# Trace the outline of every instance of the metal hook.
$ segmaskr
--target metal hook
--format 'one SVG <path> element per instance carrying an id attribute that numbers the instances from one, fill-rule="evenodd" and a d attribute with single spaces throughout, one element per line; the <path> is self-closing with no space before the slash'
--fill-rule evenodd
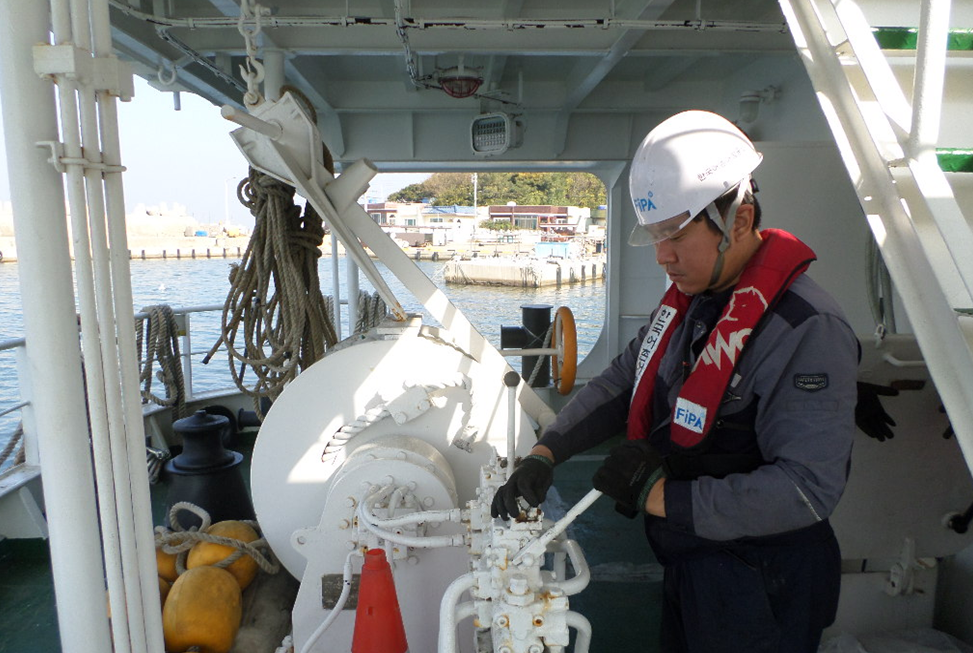
<path id="1" fill-rule="evenodd" d="M 157 72 L 157 78 L 160 84 L 166 87 L 170 87 L 176 82 L 178 71 L 175 63 L 165 58 L 159 65 Z"/>

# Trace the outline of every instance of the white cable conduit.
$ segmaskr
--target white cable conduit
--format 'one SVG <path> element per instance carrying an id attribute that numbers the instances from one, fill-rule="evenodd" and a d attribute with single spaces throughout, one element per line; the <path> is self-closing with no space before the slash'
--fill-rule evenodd
<path id="1" fill-rule="evenodd" d="M 457 653 L 456 628 L 460 618 L 459 611 L 459 601 L 463 593 L 473 588 L 476 582 L 473 572 L 469 572 L 457 578 L 447 587 L 442 596 L 440 606 L 440 625 L 438 643 L 438 653 Z M 464 609 L 462 613 L 466 613 L 468 609 Z"/>
<path id="2" fill-rule="evenodd" d="M 439 29 L 502 30 L 506 31 L 528 29 L 599 29 L 659 31 L 712 30 L 786 33 L 788 29 L 786 23 L 771 23 L 717 20 L 647 20 L 607 18 L 601 19 L 531 19 L 520 18 L 500 20 L 438 19 L 426 19 L 415 17 L 405 17 L 402 26 L 408 29 L 429 30 Z M 261 16 L 261 25 L 266 28 L 298 27 L 302 28 L 339 27 L 396 27 L 396 19 L 392 17 L 308 16 Z M 172 27 L 194 29 L 219 28 L 238 28 L 239 17 L 228 16 L 173 18 L 136 10 L 118 0 L 110 0 L 111 6 L 122 13 L 160 27 Z"/>
<path id="3" fill-rule="evenodd" d="M 342 590 L 335 604 L 325 619 L 312 634 L 301 649 L 301 653 L 308 653 L 322 635 L 332 624 L 337 617 L 343 610 L 349 596 L 352 582 L 352 557 L 360 554 L 357 549 L 350 552 L 346 557 L 343 569 L 343 583 Z"/>
<path id="4" fill-rule="evenodd" d="M 53 88 L 34 73 L 30 47 L 37 43 L 47 43 L 50 28 L 46 3 L 0 0 L 0 83 L 4 97 L 18 99 L 3 105 L 3 119 L 7 126 L 6 147 L 11 166 L 9 173 L 18 244 L 22 256 L 20 264 L 24 319 L 31 339 L 28 348 L 33 385 L 46 391 L 32 398 L 42 465 L 52 476 L 45 476 L 45 496 L 51 539 L 51 561 L 57 600 L 74 607 L 58 612 L 60 640 L 73 651 L 106 651 L 112 647 L 104 603 L 101 551 L 97 530 L 91 527 L 96 521 L 94 482 L 90 468 L 91 453 L 88 444 L 70 265 L 61 181 L 35 143 L 58 140 Z"/>

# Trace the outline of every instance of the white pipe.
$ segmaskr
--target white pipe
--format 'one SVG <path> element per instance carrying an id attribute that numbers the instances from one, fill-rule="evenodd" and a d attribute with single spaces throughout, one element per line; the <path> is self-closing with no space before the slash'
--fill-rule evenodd
<path id="1" fill-rule="evenodd" d="M 552 570 L 556 582 L 563 581 L 566 577 L 566 563 L 567 557 L 564 550 L 554 551 Z"/>
<path id="2" fill-rule="evenodd" d="M 263 58 L 264 72 L 263 93 L 266 100 L 275 101 L 280 98 L 280 88 L 286 84 L 284 67 L 285 61 L 285 55 L 283 51 L 275 49 L 264 49 Z"/>
<path id="3" fill-rule="evenodd" d="M 359 269 L 352 257 L 346 257 L 347 296 L 347 300 L 349 327 L 349 335 L 354 334 L 359 319 L 358 300 L 360 292 L 360 288 Z"/>
<path id="4" fill-rule="evenodd" d="M 519 375 L 517 375 L 517 382 L 511 385 L 507 385 L 507 406 L 508 416 L 506 446 L 506 458 L 505 477 L 509 480 L 514 470 L 514 464 L 516 453 L 517 405 L 516 389 L 519 382 Z M 507 372 L 503 381 L 507 384 L 508 376 L 515 375 L 515 372 Z"/>
<path id="5" fill-rule="evenodd" d="M 84 165 L 70 163 L 66 168 L 66 183 L 72 223 L 76 272 L 82 328 L 81 335 L 87 358 L 85 369 L 88 408 L 103 547 L 109 598 L 113 614 L 127 615 L 128 603 L 122 537 L 118 527 L 116 493 L 113 481 L 113 453 L 109 439 L 110 427 L 106 406 L 102 339 L 99 334 L 95 288 L 92 279 L 92 264 L 87 220 L 88 212 Z M 74 80 L 60 79 L 58 84 L 65 154 L 70 159 L 78 161 L 84 157 L 77 84 Z M 83 42 L 88 38 L 88 24 L 74 4 L 64 0 L 52 2 L 52 13 L 55 17 L 54 44 L 74 44 L 77 32 Z M 131 651 L 131 632 L 128 619 L 111 620 L 114 644 L 119 653 Z"/>
<path id="6" fill-rule="evenodd" d="M 338 240 L 332 228 L 331 235 L 331 256 L 332 278 L 333 298 L 335 330 L 338 340 L 342 340 L 340 277 L 338 259 Z M 353 331 L 355 325 L 349 324 L 349 334 Z"/>
<path id="7" fill-rule="evenodd" d="M 308 653 L 321 636 L 332 624 L 336 618 L 343 610 L 349 596 L 352 582 L 352 557 L 359 553 L 357 549 L 347 554 L 343 569 L 343 583 L 342 590 L 335 604 L 325 619 L 312 634 L 301 649 L 301 653 Z"/>
<path id="8" fill-rule="evenodd" d="M 225 119 L 240 125 L 246 128 L 261 134 L 273 140 L 279 139 L 283 132 L 283 128 L 279 123 L 272 121 L 265 121 L 238 109 L 230 105 L 223 105 L 221 108 L 221 116 Z"/>
<path id="9" fill-rule="evenodd" d="M 572 596 L 579 593 L 585 589 L 590 581 L 590 570 L 580 546 L 575 540 L 565 540 L 558 543 L 563 550 L 569 555 L 575 575 L 569 579 L 552 583 L 551 585 L 558 588 L 563 592 L 565 596 Z"/>
<path id="10" fill-rule="evenodd" d="M 134 322 L 129 317 L 134 303 L 131 285 L 130 260 L 125 218 L 125 207 L 121 168 L 121 157 L 116 98 L 102 89 L 98 94 L 101 139 L 104 161 L 109 167 L 104 173 L 110 252 L 110 262 L 117 320 L 116 333 L 120 355 L 119 365 L 129 458 L 128 463 L 137 553 L 135 561 L 142 593 L 141 602 L 147 648 L 152 653 L 163 653 L 164 647 L 153 528 L 148 472 L 145 462 L 145 436 L 141 402 Z M 108 0 L 91 0 L 94 52 L 97 57 L 114 57 L 113 51 Z M 187 315 L 187 348 L 190 343 L 188 336 L 189 319 Z M 185 378 L 191 389 L 191 374 Z"/>
<path id="11" fill-rule="evenodd" d="M 588 653 L 592 633 L 592 629 L 589 621 L 582 614 L 572 611 L 568 611 L 565 616 L 566 624 L 570 627 L 576 628 L 577 636 L 574 649 L 575 653 Z"/>
<path id="12" fill-rule="evenodd" d="M 94 462 L 108 589 L 113 614 L 126 614 L 126 597 L 115 491 L 113 485 L 113 461 L 109 434 L 110 430 L 104 391 L 105 386 L 103 356 L 99 334 L 88 225 L 86 220 L 87 206 L 83 166 L 69 163 L 66 167 L 65 180 L 71 217 L 79 311 L 82 325 L 81 338 L 86 356 L 84 367 L 87 391 L 88 414 Z M 77 120 L 78 108 L 77 97 L 72 82 L 62 79 L 58 85 L 62 119 L 62 125 L 65 153 L 68 158 L 80 160 L 82 151 L 80 134 Z M 111 623 L 115 645 L 120 653 L 130 651 L 130 637 L 127 619 L 115 619 Z"/>
<path id="13" fill-rule="evenodd" d="M 907 150 L 908 156 L 916 159 L 935 154 L 935 147 L 939 137 L 946 61 L 951 0 L 923 0 L 920 4 L 920 16 L 917 42 L 916 65 L 912 101 L 912 120 Z"/>
<path id="14" fill-rule="evenodd" d="M 474 587 L 476 582 L 474 574 L 470 572 L 457 578 L 447 587 L 442 596 L 440 606 L 440 626 L 438 642 L 438 653 L 456 653 L 456 626 L 458 622 L 457 608 L 462 594 Z"/>
<path id="15" fill-rule="evenodd" d="M 105 404 L 107 408 L 112 465 L 110 477 L 114 482 L 115 503 L 130 641 L 133 653 L 143 653 L 148 650 L 145 630 L 147 618 L 142 604 L 146 593 L 141 582 L 133 494 L 137 489 L 131 476 L 130 447 L 137 447 L 139 464 L 144 469 L 144 441 L 130 441 L 124 408 L 125 397 L 122 389 L 119 326 L 114 304 L 113 285 L 107 221 L 108 216 L 102 172 L 93 166 L 85 170 L 88 227 L 90 232 L 98 323 L 82 324 L 82 331 L 95 330 L 101 347 L 104 379 Z M 82 79 L 77 82 L 80 110 L 81 137 L 86 157 L 95 165 L 103 163 L 101 134 L 98 123 L 99 113 L 95 87 L 90 81 Z M 89 30 L 96 0 L 71 0 L 74 45 L 84 50 L 93 51 L 92 34 Z M 130 301 L 124 310 L 124 319 L 134 328 L 129 317 L 133 306 Z M 127 244 L 123 238 L 121 246 L 127 257 Z M 134 336 L 131 340 L 132 356 L 134 352 Z M 78 276 L 85 274 L 87 270 L 78 270 Z M 96 390 L 89 387 L 89 395 Z"/>
<path id="16" fill-rule="evenodd" d="M 546 356 L 558 354 L 559 350 L 552 348 L 527 348 L 523 349 L 506 349 L 500 350 L 501 355 L 505 357 L 532 356 Z"/>
<path id="17" fill-rule="evenodd" d="M 84 399 L 61 177 L 46 160 L 50 153 L 38 149 L 35 143 L 59 141 L 52 86 L 33 72 L 32 45 L 48 42 L 48 17 L 46 3 L 0 0 L 0 94 L 7 100 L 2 107 L 11 196 L 18 249 L 23 316 L 29 340 L 26 346 L 32 387 L 44 390 L 31 398 L 30 411 L 37 427 L 50 539 L 50 548 L 55 592 L 60 605 L 71 607 L 58 612 L 59 633 L 64 650 L 92 652 L 112 650 L 104 601 L 102 564 L 94 490 Z"/>

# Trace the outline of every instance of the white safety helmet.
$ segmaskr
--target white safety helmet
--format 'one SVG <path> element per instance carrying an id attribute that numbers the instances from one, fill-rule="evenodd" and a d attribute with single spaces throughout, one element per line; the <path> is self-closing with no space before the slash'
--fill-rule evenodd
<path id="1" fill-rule="evenodd" d="M 728 120 L 712 112 L 693 110 L 676 114 L 656 126 L 644 139 L 637 150 L 630 167 L 629 188 L 639 223 L 628 238 L 631 245 L 651 245 L 666 239 L 684 227 L 704 209 L 720 229 L 725 230 L 714 204 L 715 200 L 735 187 L 739 187 L 735 206 L 739 206 L 744 191 L 749 189 L 750 174 L 761 162 L 762 156 L 744 134 Z"/>

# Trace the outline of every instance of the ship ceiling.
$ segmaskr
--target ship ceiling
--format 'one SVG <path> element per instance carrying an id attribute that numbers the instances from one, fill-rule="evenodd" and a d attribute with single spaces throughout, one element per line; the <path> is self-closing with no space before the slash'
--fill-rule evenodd
<path id="1" fill-rule="evenodd" d="M 402 112 L 414 118 L 499 111 L 529 117 L 542 114 L 553 121 L 551 156 L 561 156 L 569 127 L 578 115 L 593 112 L 649 114 L 700 106 L 701 99 L 720 94 L 724 81 L 757 62 L 793 61 L 794 46 L 775 0 L 550 0 L 507 0 L 487 3 L 480 0 L 280 0 L 265 5 L 271 14 L 261 21 L 259 57 L 272 51 L 282 53 L 284 83 L 301 91 L 315 108 L 320 126 L 339 157 L 345 149 L 348 119 L 351 115 Z M 241 104 L 245 84 L 238 71 L 245 60 L 244 40 L 238 29 L 239 0 L 112 0 L 116 51 L 156 88 L 194 92 L 216 104 Z M 442 91 L 442 77 L 456 72 L 482 80 L 473 97 L 456 98 Z"/>

